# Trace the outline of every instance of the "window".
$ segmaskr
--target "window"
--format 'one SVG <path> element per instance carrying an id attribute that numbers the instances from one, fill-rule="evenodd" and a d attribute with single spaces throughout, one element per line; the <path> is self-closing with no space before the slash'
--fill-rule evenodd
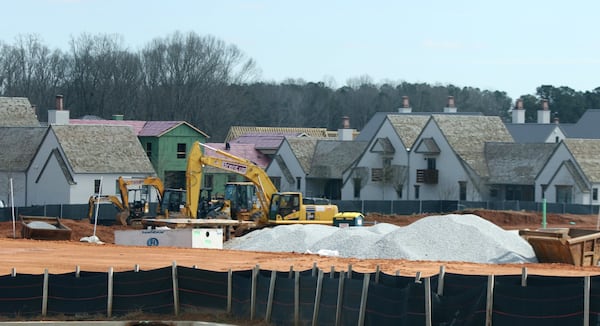
<path id="1" fill-rule="evenodd" d="M 383 180 L 383 169 L 381 168 L 372 168 L 371 171 L 371 181 L 374 182 L 379 182 Z"/>
<path id="2" fill-rule="evenodd" d="M 426 158 L 427 162 L 427 169 L 430 170 L 436 170 L 436 158 Z"/>
<path id="3" fill-rule="evenodd" d="M 214 182 L 214 176 L 211 174 L 205 174 L 203 183 L 204 183 L 203 187 L 208 188 L 213 188 Z"/>
<path id="4" fill-rule="evenodd" d="M 598 188 L 593 188 L 592 194 L 592 198 L 594 201 L 598 200 Z"/>
<path id="5" fill-rule="evenodd" d="M 419 199 L 420 197 L 420 185 L 415 185 L 414 188 L 414 193 L 415 199 Z"/>
<path id="6" fill-rule="evenodd" d="M 277 189 L 281 189 L 281 177 L 270 177 L 271 180 L 273 184 Z"/>
<path id="7" fill-rule="evenodd" d="M 151 158 L 152 154 L 152 143 L 148 142 L 147 144 L 146 142 L 146 153 L 149 158 Z"/>
<path id="8" fill-rule="evenodd" d="M 296 188 L 297 190 L 301 190 L 301 179 L 302 181 L 301 177 L 296 177 Z"/>
<path id="9" fill-rule="evenodd" d="M 357 199 L 361 198 L 360 197 L 361 181 L 361 179 L 359 178 L 354 178 L 353 181 L 353 197 Z"/>
<path id="10" fill-rule="evenodd" d="M 94 193 L 99 194 L 101 190 L 100 187 L 101 189 L 101 180 L 99 179 L 95 179 L 94 182 Z"/>
<path id="11" fill-rule="evenodd" d="M 185 143 L 178 143 L 177 146 L 177 158 L 180 159 L 185 159 L 186 157 L 187 151 L 186 147 L 187 147 Z"/>
<path id="12" fill-rule="evenodd" d="M 572 201 L 572 186 L 556 186 L 556 202 L 559 203 L 571 203 Z"/>
<path id="13" fill-rule="evenodd" d="M 459 181 L 459 200 L 467 200 L 467 183 L 464 181 Z"/>

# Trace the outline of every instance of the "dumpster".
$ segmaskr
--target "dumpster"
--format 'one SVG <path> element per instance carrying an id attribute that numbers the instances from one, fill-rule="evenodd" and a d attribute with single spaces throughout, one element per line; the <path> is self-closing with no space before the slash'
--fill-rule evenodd
<path id="1" fill-rule="evenodd" d="M 70 240 L 72 231 L 70 228 L 60 222 L 60 218 L 56 217 L 36 216 L 30 216 L 20 215 L 20 218 L 22 226 L 21 233 L 23 238 L 41 240 Z"/>
<path id="2" fill-rule="evenodd" d="M 600 258 L 600 231 L 596 230 L 568 228 L 553 228 L 551 229 L 525 230 L 519 230 L 519 235 L 529 242 L 533 249 L 540 263 L 559 263 L 570 264 L 578 266 L 597 266 Z"/>

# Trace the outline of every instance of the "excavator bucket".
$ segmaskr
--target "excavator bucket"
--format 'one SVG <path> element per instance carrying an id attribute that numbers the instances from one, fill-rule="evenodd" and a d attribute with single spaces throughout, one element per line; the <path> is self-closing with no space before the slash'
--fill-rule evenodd
<path id="1" fill-rule="evenodd" d="M 127 220 L 129 217 L 129 211 L 130 210 L 126 209 L 116 214 L 116 222 L 120 225 L 127 226 L 128 224 Z"/>

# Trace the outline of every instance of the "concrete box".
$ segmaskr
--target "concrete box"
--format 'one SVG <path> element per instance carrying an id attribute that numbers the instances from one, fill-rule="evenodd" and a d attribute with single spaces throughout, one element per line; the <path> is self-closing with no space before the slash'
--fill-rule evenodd
<path id="1" fill-rule="evenodd" d="M 115 231 L 115 244 L 119 245 L 140 246 L 152 246 L 192 248 L 202 248 L 223 249 L 223 232 L 222 228 L 190 228 L 188 229 L 155 229 L 133 230 L 125 230 Z"/>

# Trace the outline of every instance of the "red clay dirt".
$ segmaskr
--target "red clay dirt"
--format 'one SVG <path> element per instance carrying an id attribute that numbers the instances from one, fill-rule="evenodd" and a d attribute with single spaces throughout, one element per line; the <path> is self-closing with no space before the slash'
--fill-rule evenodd
<path id="1" fill-rule="evenodd" d="M 314 264 L 328 272 L 333 267 L 337 270 L 348 270 L 350 264 L 355 272 L 373 272 L 379 266 L 381 271 L 392 275 L 399 271 L 400 275 L 413 276 L 419 271 L 424 276 L 437 274 L 443 264 L 447 273 L 474 275 L 520 275 L 523 267 L 527 267 L 529 275 L 570 276 L 600 275 L 600 267 L 590 266 L 580 267 L 563 264 L 479 264 L 463 262 L 442 262 L 395 260 L 353 259 L 321 256 L 301 253 L 276 253 L 184 248 L 119 246 L 114 244 L 114 230 L 132 229 L 125 226 L 96 226 L 95 235 L 106 244 L 80 242 L 81 237 L 88 237 L 94 234 L 94 225 L 87 220 L 60 220 L 72 230 L 71 241 L 49 241 L 21 239 L 21 224 L 17 220 L 13 232 L 13 222 L 0 222 L 0 258 L 2 262 L 0 275 L 9 275 L 14 267 L 16 273 L 42 274 L 46 268 L 50 274 L 73 272 L 78 265 L 81 271 L 93 271 L 106 272 L 112 267 L 115 272 L 132 270 L 137 264 L 141 270 L 147 270 L 170 266 L 174 263 L 184 266 L 216 271 L 239 270 L 249 269 L 257 265 L 262 269 L 287 271 L 293 266 L 294 270 L 304 270 L 312 268 Z M 507 230 L 528 229 L 537 229 L 541 227 L 542 219 L 541 213 L 534 212 L 508 211 L 470 210 L 459 214 L 475 214 Z M 598 215 L 547 214 L 546 220 L 548 228 L 563 227 L 589 229 L 597 229 Z M 366 222 L 388 223 L 405 226 L 427 215 L 393 216 L 369 214 Z"/>

